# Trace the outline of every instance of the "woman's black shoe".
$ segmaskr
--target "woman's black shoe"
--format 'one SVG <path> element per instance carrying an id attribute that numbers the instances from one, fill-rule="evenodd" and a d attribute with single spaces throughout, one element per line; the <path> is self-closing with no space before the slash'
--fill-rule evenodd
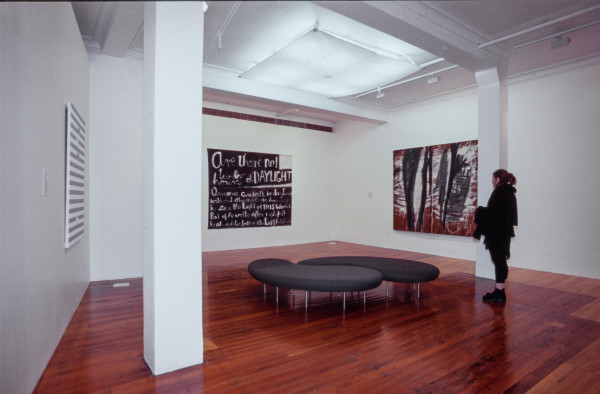
<path id="1" fill-rule="evenodd" d="M 498 303 L 506 302 L 506 295 L 504 290 L 496 289 L 494 291 L 490 293 L 486 293 L 483 297 L 483 301 L 500 302 Z"/>

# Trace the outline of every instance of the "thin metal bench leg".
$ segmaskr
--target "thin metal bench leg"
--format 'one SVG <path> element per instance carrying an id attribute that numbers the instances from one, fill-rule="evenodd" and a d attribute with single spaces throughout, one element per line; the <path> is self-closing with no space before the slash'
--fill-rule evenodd
<path id="1" fill-rule="evenodd" d="M 386 281 L 386 301 L 389 301 L 389 281 Z"/>
<path id="2" fill-rule="evenodd" d="M 263 284 L 264 288 L 264 294 L 266 294 L 266 284 L 267 283 Z"/>
<path id="3" fill-rule="evenodd" d="M 346 308 L 346 292 L 343 292 L 343 310 L 347 309 Z"/>
<path id="4" fill-rule="evenodd" d="M 305 291 L 305 307 L 307 310 L 308 304 L 308 291 Z"/>
<path id="5" fill-rule="evenodd" d="M 418 283 L 417 286 L 417 299 L 420 299 L 420 283 Z"/>
<path id="6" fill-rule="evenodd" d="M 278 287 L 276 287 L 276 303 L 278 303 Z"/>
<path id="7" fill-rule="evenodd" d="M 366 291 L 363 291 L 364 304 L 366 305 Z"/>

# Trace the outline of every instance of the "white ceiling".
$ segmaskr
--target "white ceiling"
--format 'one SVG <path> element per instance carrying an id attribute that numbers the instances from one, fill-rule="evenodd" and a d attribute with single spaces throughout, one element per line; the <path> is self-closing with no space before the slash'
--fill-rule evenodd
<path id="1" fill-rule="evenodd" d="M 600 54 L 600 22 L 600 0 L 472 0 L 468 1 L 252 1 L 243 2 L 210 1 L 205 17 L 204 60 L 204 100 L 258 109 L 275 114 L 287 111 L 293 115 L 333 122 L 346 118 L 385 123 L 389 110 L 405 104 L 476 85 L 474 72 L 496 66 L 504 75 L 511 76 Z M 398 81 L 399 85 L 385 89 L 385 97 L 377 99 L 376 92 L 362 96 L 333 99 L 287 88 L 265 86 L 238 78 L 240 74 L 317 24 L 321 28 L 374 47 L 385 48 L 393 44 L 392 38 L 398 38 L 429 53 L 416 60 L 420 64 L 439 58 L 446 59 L 426 67 L 418 73 Z M 121 57 L 130 51 L 143 52 L 143 2 L 72 2 L 81 33 L 87 46 L 96 46 L 105 55 Z M 572 40 L 568 46 L 551 49 L 552 35 L 573 28 L 577 30 L 564 34 Z M 545 36 L 549 39 L 517 49 L 516 45 Z M 438 83 L 427 84 L 427 78 L 433 74 L 439 77 Z M 516 36 L 489 45 L 484 44 L 513 34 Z M 434 71 L 458 66 L 438 74 Z"/>

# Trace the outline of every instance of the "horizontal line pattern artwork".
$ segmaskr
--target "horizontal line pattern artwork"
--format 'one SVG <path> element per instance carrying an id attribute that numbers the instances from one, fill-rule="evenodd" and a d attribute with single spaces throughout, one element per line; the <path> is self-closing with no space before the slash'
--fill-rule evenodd
<path id="1" fill-rule="evenodd" d="M 65 214 L 65 248 L 69 248 L 81 239 L 84 233 L 85 223 L 85 176 L 86 154 L 86 137 L 85 122 L 71 102 L 67 104 L 66 153 L 66 175 Z"/>

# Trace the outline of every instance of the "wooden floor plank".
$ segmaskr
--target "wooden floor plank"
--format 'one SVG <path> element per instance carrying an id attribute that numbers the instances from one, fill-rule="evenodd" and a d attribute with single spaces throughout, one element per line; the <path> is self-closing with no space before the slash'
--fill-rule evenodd
<path id="1" fill-rule="evenodd" d="M 338 242 L 322 243 L 203 253 L 203 312 L 205 344 L 204 364 L 153 377 L 143 358 L 143 311 L 142 279 L 95 282 L 90 285 L 36 389 L 38 393 L 123 393 L 254 392 L 274 393 L 455 392 L 599 392 L 600 344 L 600 280 L 511 268 L 507 289 L 508 303 L 488 304 L 481 301 L 482 295 L 493 287 L 493 281 L 475 277 L 472 261 Z M 347 293 L 347 310 L 342 310 L 342 301 L 337 294 L 310 292 L 308 310 L 304 292 L 280 289 L 277 303 L 274 288 L 267 286 L 267 293 L 247 272 L 248 263 L 258 258 L 277 257 L 296 262 L 302 259 L 334 255 L 367 255 L 413 259 L 434 264 L 440 268 L 440 278 L 421 286 L 421 296 L 418 300 L 411 284 L 390 283 L 390 301 L 384 284 L 368 292 L 365 306 L 362 293 Z M 112 287 L 125 282 L 128 286 Z"/>

